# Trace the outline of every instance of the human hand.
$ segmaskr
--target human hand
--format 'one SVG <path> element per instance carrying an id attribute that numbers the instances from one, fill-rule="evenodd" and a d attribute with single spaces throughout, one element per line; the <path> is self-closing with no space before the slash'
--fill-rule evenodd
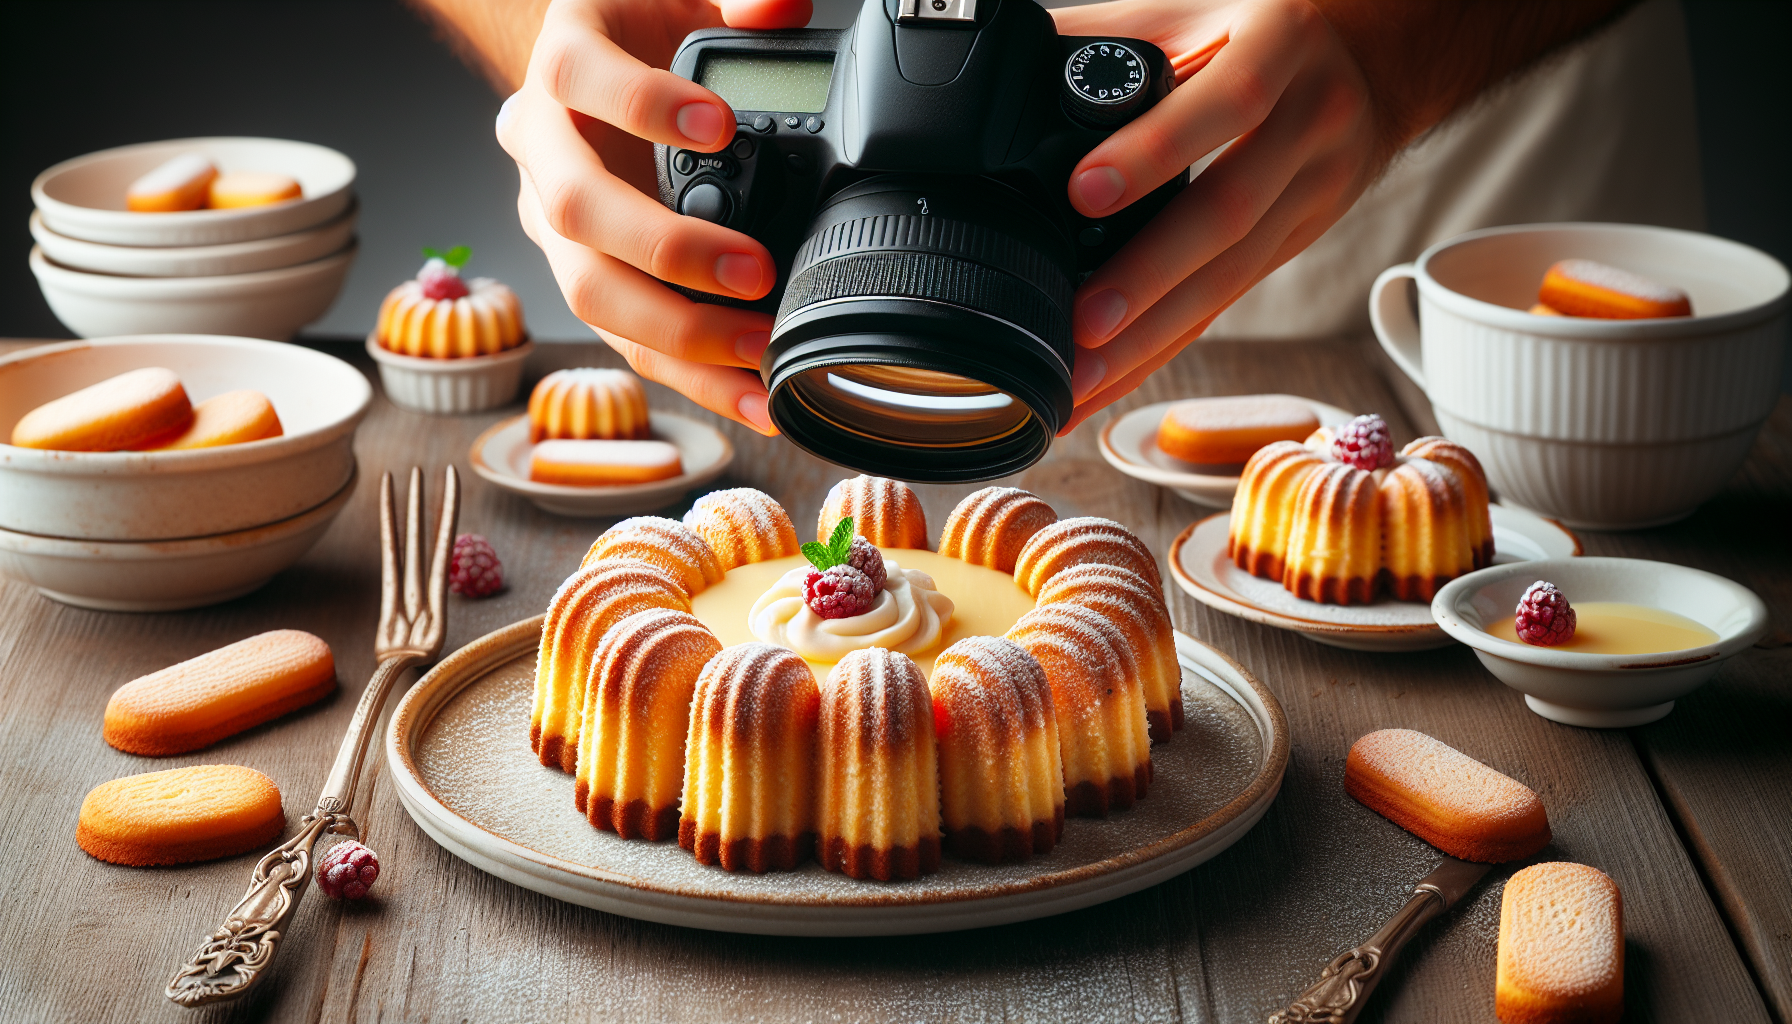
<path id="1" fill-rule="evenodd" d="M 1248 288 L 1310 244 L 1344 213 L 1379 172 L 1394 147 L 1385 144 L 1362 72 L 1326 19 L 1307 0 L 1123 0 L 1052 11 L 1061 35 L 1115 35 L 1147 39 L 1169 55 L 1180 84 L 1162 101 L 1088 153 L 1071 173 L 1069 199 L 1087 217 L 1113 213 L 1150 192 L 1229 140 L 1237 140 L 1125 246 L 1078 287 L 1073 317 L 1075 410 L 1061 435 L 1132 390 L 1191 341 Z"/>
<path id="2" fill-rule="evenodd" d="M 766 391 L 756 371 L 769 337 L 771 318 L 762 313 L 690 301 L 661 282 L 747 299 L 763 298 L 777 281 L 774 260 L 762 244 L 743 234 L 668 210 L 658 199 L 651 144 L 661 143 L 710 153 L 732 141 L 736 122 L 729 105 L 713 93 L 665 70 L 680 41 L 692 30 L 723 24 L 751 28 L 801 27 L 811 16 L 810 0 L 555 0 L 548 8 L 522 88 L 505 102 L 496 124 L 499 141 L 520 167 L 519 215 L 525 232 L 543 249 L 569 306 L 643 376 L 680 391 L 704 407 L 770 435 L 776 432 L 766 411 Z"/>

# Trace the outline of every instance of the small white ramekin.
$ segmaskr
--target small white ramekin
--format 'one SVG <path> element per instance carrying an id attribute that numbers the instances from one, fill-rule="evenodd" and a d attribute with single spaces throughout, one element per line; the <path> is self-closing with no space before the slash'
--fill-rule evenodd
<path id="1" fill-rule="evenodd" d="M 358 211 L 352 207 L 326 224 L 275 237 L 214 245 L 162 247 L 122 246 L 75 239 L 56 233 L 45 224 L 41 212 L 34 211 L 29 222 L 30 232 L 48 259 L 63 267 L 82 272 L 150 278 L 226 276 L 281 269 L 309 263 L 344 250 L 353 240 Z"/>
<path id="2" fill-rule="evenodd" d="M 366 350 L 378 365 L 382 384 L 390 401 L 404 409 L 430 414 L 447 415 L 479 412 L 509 404 L 518 392 L 526 358 L 534 349 L 533 341 L 524 341 L 521 345 L 493 355 L 453 358 L 414 357 L 391 352 L 379 344 L 375 333 L 367 335 Z"/>
<path id="3" fill-rule="evenodd" d="M 1525 694 L 1526 703 L 1535 713 L 1559 723 L 1590 728 L 1624 728 L 1658 720 L 1673 710 L 1675 700 L 1703 684 L 1726 659 L 1752 646 L 1765 632 L 1770 622 L 1765 604 L 1750 590 L 1721 576 L 1675 564 L 1638 559 L 1585 557 L 1503 564 L 1467 574 L 1443 586 L 1432 602 L 1433 617 L 1447 633 L 1472 648 L 1483 665 L 1506 685 Z M 1511 642 L 1485 632 L 1486 625 L 1512 615 L 1524 590 L 1539 579 L 1555 583 L 1572 602 L 1625 602 L 1668 611 L 1699 622 L 1719 635 L 1716 643 L 1693 649 L 1642 655 L 1591 654 Z"/>

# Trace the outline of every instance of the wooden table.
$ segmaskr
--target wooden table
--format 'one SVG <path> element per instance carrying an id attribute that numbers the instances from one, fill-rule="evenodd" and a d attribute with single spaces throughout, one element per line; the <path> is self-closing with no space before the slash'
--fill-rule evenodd
<path id="1" fill-rule="evenodd" d="M 309 808 L 372 662 L 378 595 L 375 490 L 380 470 L 456 463 L 467 485 L 461 529 L 488 535 L 504 561 L 509 590 L 486 602 L 451 598 L 449 648 L 538 611 L 606 522 L 556 518 L 479 480 L 466 467 L 470 439 L 503 414 L 430 419 L 377 401 L 357 440 L 364 484 L 320 545 L 261 592 L 211 609 L 160 615 L 103 614 L 61 606 L 14 582 L 0 584 L 0 1020 L 49 1021 L 1055 1020 L 1260 1022 L 1312 980 L 1325 960 L 1370 933 L 1437 858 L 1430 847 L 1346 797 L 1340 783 L 1347 746 L 1372 728 L 1404 725 L 1431 733 L 1540 791 L 1556 834 L 1544 857 L 1589 862 L 1615 877 L 1627 902 L 1627 1021 L 1792 1021 L 1792 646 L 1792 543 L 1792 401 L 1783 401 L 1742 473 L 1695 517 L 1671 527 L 1629 534 L 1583 534 L 1588 553 L 1662 558 L 1718 572 L 1752 586 L 1774 609 L 1776 632 L 1654 726 L 1617 732 L 1566 728 L 1532 714 L 1461 646 L 1413 654 L 1357 654 L 1223 616 L 1170 589 L 1177 626 L 1228 651 L 1278 693 L 1291 726 L 1293 754 L 1281 795 L 1254 831 L 1217 859 L 1151 890 L 1059 918 L 975 932 L 885 940 L 790 940 L 701 932 L 628 920 L 555 901 L 490 877 L 442 851 L 402 811 L 381 763 L 356 810 L 384 864 L 376 898 L 356 906 L 308 895 L 275 972 L 249 1001 L 189 1013 L 160 996 L 167 976 L 242 892 L 253 856 L 169 869 L 120 868 L 88 858 L 72 841 L 77 808 L 89 787 L 124 774 L 222 761 L 260 768 L 283 788 L 290 822 Z M 332 699 L 189 756 L 150 760 L 117 752 L 100 739 L 101 714 L 111 690 L 129 679 L 265 629 L 309 629 L 333 645 L 343 689 Z M 1399 443 L 1434 428 L 1428 405 L 1367 345 L 1341 343 L 1195 345 L 1151 379 L 1130 404 L 1190 395 L 1285 391 L 1388 417 Z M 1374 997 L 1363 1020 L 1491 1022 L 1499 893 L 1508 867 L 1417 940 Z M 1102 415 L 1013 482 L 1041 494 L 1064 515 L 1104 515 L 1127 523 L 1158 552 L 1202 509 L 1110 470 L 1094 446 Z M 726 484 L 762 487 L 808 523 L 840 470 L 729 423 L 740 456 Z M 543 346 L 541 366 L 616 362 L 598 345 Z M 967 487 L 917 487 L 935 530 Z M 689 412 L 689 403 L 655 386 L 654 404 Z M 324 346 L 372 373 L 357 345 Z"/>

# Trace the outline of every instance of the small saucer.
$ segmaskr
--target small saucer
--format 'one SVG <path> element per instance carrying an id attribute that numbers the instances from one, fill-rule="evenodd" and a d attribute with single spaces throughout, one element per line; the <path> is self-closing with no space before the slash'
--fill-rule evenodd
<path id="1" fill-rule="evenodd" d="M 1239 618 L 1300 633 L 1323 644 L 1349 649 L 1387 652 L 1431 649 L 1448 645 L 1453 639 L 1433 618 L 1431 604 L 1385 598 L 1366 605 L 1332 605 L 1297 599 L 1277 581 L 1257 578 L 1237 567 L 1226 554 L 1230 512 L 1215 514 L 1191 524 L 1171 544 L 1168 557 L 1171 572 L 1182 589 L 1204 604 Z M 1495 565 L 1543 559 L 1570 558 L 1581 554 L 1581 546 L 1574 534 L 1553 521 L 1524 510 L 1495 505 L 1489 507 L 1495 540 Z"/>
<path id="2" fill-rule="evenodd" d="M 1167 410 L 1179 402 L 1167 401 L 1141 407 L 1111 420 L 1103 428 L 1098 437 L 1099 448 L 1106 461 L 1126 475 L 1168 488 L 1193 503 L 1213 508 L 1230 508 L 1244 464 L 1202 465 L 1177 459 L 1163 452 L 1156 443 L 1158 428 Z M 1355 415 L 1342 409 L 1298 396 L 1280 396 L 1292 398 L 1311 407 L 1324 426 L 1348 422 Z"/>
<path id="3" fill-rule="evenodd" d="M 528 418 L 525 414 L 502 421 L 481 434 L 472 445 L 468 457 L 475 473 L 501 488 L 526 497 L 545 512 L 574 517 L 622 516 L 649 512 L 678 503 L 687 492 L 710 483 L 726 470 L 736 456 L 731 442 L 716 427 L 678 414 L 650 412 L 652 438 L 673 444 L 679 451 L 685 472 L 674 478 L 642 484 L 584 487 L 539 483 L 529 479 L 530 442 Z"/>
<path id="4" fill-rule="evenodd" d="M 1769 618 L 1765 604 L 1751 590 L 1723 577 L 1676 564 L 1625 558 L 1581 558 L 1540 562 L 1525 566 L 1495 566 L 1459 577 L 1442 587 L 1430 607 L 1435 619 L 1448 634 L 1471 647 L 1486 668 L 1508 686 L 1525 694 L 1526 706 L 1542 717 L 1564 724 L 1588 728 L 1625 728 L 1659 720 L 1673 709 L 1676 700 L 1704 683 L 1724 660 L 1750 647 L 1768 630 Z M 1717 633 L 1718 642 L 1697 648 L 1635 655 L 1597 654 L 1516 643 L 1486 633 L 1487 624 L 1512 615 L 1522 593 L 1539 578 L 1554 583 L 1575 602 L 1624 601 L 1668 611 L 1696 621 Z"/>

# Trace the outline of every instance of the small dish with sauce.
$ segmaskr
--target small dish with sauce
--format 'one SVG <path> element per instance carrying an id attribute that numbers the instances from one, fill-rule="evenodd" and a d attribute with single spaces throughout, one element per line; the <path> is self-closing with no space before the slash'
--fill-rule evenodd
<path id="1" fill-rule="evenodd" d="M 1706 682 L 1724 660 L 1753 645 L 1765 632 L 1769 622 L 1765 604 L 1751 590 L 1716 574 L 1668 563 L 1626 558 L 1586 557 L 1498 565 L 1459 577 L 1441 588 L 1432 603 L 1432 616 L 1444 631 L 1472 648 L 1485 667 L 1507 685 L 1525 694 L 1526 705 L 1541 716 L 1565 724 L 1590 728 L 1620 728 L 1646 724 L 1668 715 L 1676 700 Z M 1514 612 L 1527 587 L 1540 579 L 1556 584 L 1577 611 L 1578 623 L 1574 639 L 1557 647 L 1535 646 L 1516 639 Z"/>

